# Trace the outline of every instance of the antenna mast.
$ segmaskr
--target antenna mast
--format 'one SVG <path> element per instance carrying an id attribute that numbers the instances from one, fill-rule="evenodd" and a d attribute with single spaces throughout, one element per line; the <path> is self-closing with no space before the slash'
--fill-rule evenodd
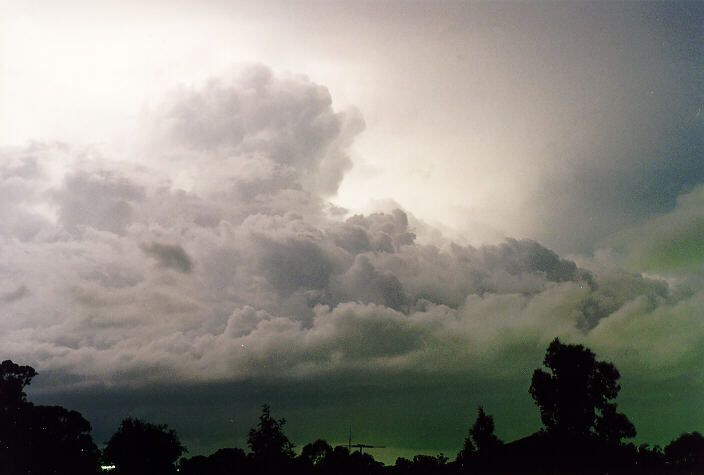
<path id="1" fill-rule="evenodd" d="M 352 451 L 352 448 L 358 448 L 361 454 L 362 453 L 364 448 L 370 449 L 368 448 L 386 448 L 386 446 L 377 446 L 359 443 L 355 444 L 352 444 L 352 438 L 351 425 L 349 426 L 348 449 L 349 453 L 353 452 Z"/>

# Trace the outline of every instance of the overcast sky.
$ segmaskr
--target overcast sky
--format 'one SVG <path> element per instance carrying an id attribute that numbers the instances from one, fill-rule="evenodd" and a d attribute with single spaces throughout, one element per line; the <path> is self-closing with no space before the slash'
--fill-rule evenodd
<path id="1" fill-rule="evenodd" d="M 0 354 L 39 370 L 31 398 L 80 410 L 92 421 L 97 442 L 107 439 L 124 415 L 136 415 L 175 427 L 193 453 L 231 445 L 243 446 L 260 404 L 271 401 L 275 416 L 286 416 L 291 437 L 300 446 L 319 437 L 345 443 L 350 424 L 358 441 L 389 446 L 375 455 L 392 463 L 397 454 L 444 451 L 454 458 L 481 402 L 496 417 L 498 435 L 508 441 L 532 433 L 541 423 L 527 391 L 531 375 L 553 337 L 587 345 L 622 371 L 621 407 L 637 426 L 639 442 L 665 443 L 684 431 L 703 430 L 704 354 L 704 8 L 701 3 L 667 2 L 121 2 L 0 2 Z"/>

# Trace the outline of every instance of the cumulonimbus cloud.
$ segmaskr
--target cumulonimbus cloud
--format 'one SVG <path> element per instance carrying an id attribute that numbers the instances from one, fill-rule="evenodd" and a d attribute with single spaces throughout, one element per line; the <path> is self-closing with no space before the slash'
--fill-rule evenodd
<path id="1" fill-rule="evenodd" d="M 212 80 L 199 88 L 177 91 L 155 112 L 142 153 L 150 158 L 143 164 L 114 160 L 109 152 L 62 144 L 41 144 L 1 151 L 0 194 L 3 198 L 0 225 L 0 349 L 10 357 L 36 365 L 117 384 L 175 377 L 198 380 L 310 375 L 345 368 L 427 371 L 482 371 L 482 362 L 504 360 L 513 348 L 531 348 L 537 355 L 555 335 L 590 341 L 608 351 L 627 338 L 640 358 L 659 336 L 644 330 L 670 316 L 685 321 L 701 293 L 677 294 L 665 281 L 604 266 L 577 265 L 534 241 L 509 239 L 501 244 L 481 247 L 423 244 L 404 210 L 342 218 L 328 214 L 325 199 L 336 191 L 350 162 L 346 149 L 363 125 L 357 111 L 334 112 L 327 89 L 299 77 L 279 77 L 260 65 L 229 79 Z M 684 346 L 698 343 L 697 337 L 682 337 Z M 676 363 L 679 357 L 674 353 L 661 361 Z"/>

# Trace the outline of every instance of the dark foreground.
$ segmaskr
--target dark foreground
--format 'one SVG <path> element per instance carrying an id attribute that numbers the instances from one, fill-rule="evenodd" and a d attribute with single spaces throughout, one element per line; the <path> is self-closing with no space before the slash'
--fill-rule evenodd
<path id="1" fill-rule="evenodd" d="M 444 455 L 416 455 L 412 459 L 398 458 L 393 466 L 385 466 L 360 450 L 352 451 L 353 445 L 332 447 L 324 439 L 309 443 L 297 453 L 284 431 L 286 420 L 274 418 L 268 405 L 264 405 L 257 425 L 248 431 L 248 452 L 240 448 L 223 448 L 208 456 L 183 457 L 187 450 L 169 427 L 131 418 L 124 420 L 101 451 L 92 440 L 90 423 L 79 413 L 59 406 L 39 406 L 27 401 L 24 389 L 37 373 L 32 367 L 18 365 L 7 359 L 0 366 L 0 475 L 95 475 L 102 472 L 101 466 L 111 466 L 110 475 L 280 475 L 286 474 L 353 475 L 397 474 L 412 475 L 503 473 L 578 474 L 614 474 L 641 473 L 704 474 L 704 436 L 697 432 L 682 434 L 663 449 L 623 442 L 636 436 L 635 426 L 618 409 L 614 401 L 620 389 L 618 370 L 610 363 L 596 360 L 594 353 L 581 345 L 564 345 L 556 338 L 547 349 L 543 369 L 535 369 L 529 390 L 540 412 L 545 429 L 519 440 L 505 444 L 495 436 L 493 417 L 480 408 L 461 450 L 452 461 Z"/>

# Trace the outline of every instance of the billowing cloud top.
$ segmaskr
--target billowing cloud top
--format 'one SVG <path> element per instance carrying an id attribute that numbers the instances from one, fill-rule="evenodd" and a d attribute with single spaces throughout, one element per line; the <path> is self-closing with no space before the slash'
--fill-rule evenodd
<path id="1" fill-rule="evenodd" d="M 183 89 L 172 94 L 171 100 L 161 106 L 154 118 L 152 134 L 154 152 L 172 167 L 177 167 L 179 176 L 202 190 L 236 193 L 238 200 L 256 198 L 259 194 L 287 190 L 304 190 L 314 195 L 328 196 L 336 192 L 344 174 L 352 165 L 345 151 L 354 137 L 363 127 L 361 116 L 354 110 L 338 113 L 333 112 L 329 90 L 302 77 L 274 78 L 270 70 L 262 66 L 255 66 L 246 69 L 231 80 L 212 79 L 199 89 Z"/>
<path id="2" fill-rule="evenodd" d="M 523 374 L 527 370 L 514 359 L 518 350 L 537 356 L 554 336 L 586 342 L 654 375 L 695 366 L 704 333 L 693 319 L 704 298 L 699 287 L 643 276 L 635 265 L 628 272 L 617 269 L 605 259 L 585 260 L 580 266 L 533 241 L 509 239 L 500 244 L 474 247 L 450 243 L 426 245 L 422 235 L 428 226 L 413 226 L 414 218 L 402 210 L 343 218 L 324 199 L 335 193 L 350 162 L 346 149 L 363 125 L 356 111 L 334 112 L 327 89 L 300 77 L 279 77 L 259 65 L 228 79 L 213 79 L 200 88 L 178 90 L 152 114 L 142 146 L 129 161 L 114 159 L 109 151 L 50 143 L 3 150 L 0 162 L 0 270 L 0 349 L 15 360 L 109 384 L 136 383 L 165 379 L 210 380 L 295 377 L 346 369 Z M 626 234 L 607 246 L 624 260 L 658 248 L 630 245 Z M 696 189 L 667 220 L 679 224 L 702 196 Z M 659 344 L 666 326 L 668 346 L 677 346 L 677 351 L 650 351 Z"/>

